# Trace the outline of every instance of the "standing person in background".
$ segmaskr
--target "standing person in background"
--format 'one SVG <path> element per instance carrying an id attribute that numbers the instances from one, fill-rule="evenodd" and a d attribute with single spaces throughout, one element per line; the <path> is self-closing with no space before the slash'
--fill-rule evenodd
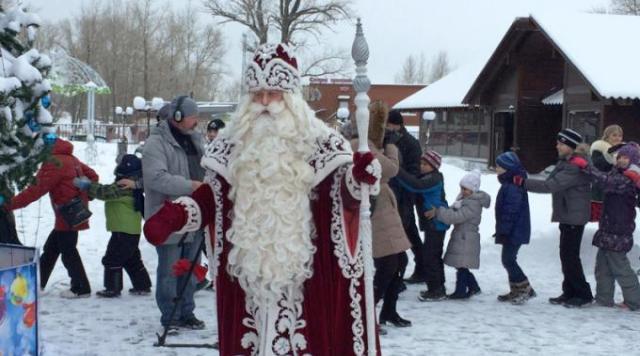
<path id="1" fill-rule="evenodd" d="M 436 151 L 428 150 L 421 158 L 421 175 L 417 178 L 401 170 L 396 178 L 405 189 L 418 194 L 418 205 L 420 228 L 424 233 L 423 256 L 424 256 L 425 274 L 427 290 L 421 291 L 418 297 L 419 301 L 438 301 L 446 298 L 444 267 L 442 256 L 445 236 L 449 226 L 435 219 L 427 219 L 423 214 L 433 208 L 448 207 L 444 187 L 444 176 L 439 170 L 442 158 Z"/>
<path id="2" fill-rule="evenodd" d="M 530 242 L 530 235 L 531 229 L 528 193 L 521 185 L 522 181 L 527 178 L 527 174 L 516 153 L 509 151 L 499 155 L 496 159 L 496 172 L 501 185 L 497 197 L 495 207 L 496 226 L 495 243 L 502 245 L 501 259 L 503 267 L 507 270 L 510 287 L 510 293 L 498 296 L 498 300 L 502 302 L 510 302 L 514 304 L 522 304 L 536 295 L 529 282 L 528 278 L 517 263 L 517 256 L 521 246 Z"/>
<path id="3" fill-rule="evenodd" d="M 380 184 L 380 192 L 372 202 L 372 217 L 371 215 L 373 254 L 375 267 L 374 290 L 375 304 L 383 300 L 379 321 L 380 325 L 390 324 L 396 327 L 406 327 L 411 326 L 411 322 L 398 314 L 396 305 L 402 284 L 401 266 L 404 260 L 405 251 L 409 249 L 411 245 L 407 238 L 398 212 L 396 199 L 388 184 L 389 180 L 397 174 L 399 167 L 397 147 L 386 140 L 385 129 L 388 112 L 387 106 L 381 101 L 375 101 L 370 105 L 369 138 L 369 146 L 376 159 L 380 162 L 382 169 Z M 358 148 L 358 139 L 351 140 L 351 146 L 354 151 Z M 380 333 L 386 333 L 383 328 Z"/>
<path id="4" fill-rule="evenodd" d="M 90 285 L 80 256 L 77 249 L 78 232 L 89 229 L 89 223 L 86 221 L 76 226 L 69 226 L 60 213 L 59 209 L 78 196 L 84 205 L 88 206 L 88 195 L 77 188 L 73 182 L 75 178 L 84 177 L 92 182 L 97 182 L 99 178 L 95 171 L 73 156 L 73 144 L 57 137 L 53 147 L 51 159 L 43 163 L 36 176 L 36 182 L 20 193 L 12 198 L 9 208 L 13 210 L 22 208 L 39 199 L 45 194 L 49 193 L 55 216 L 55 227 L 46 240 L 40 260 L 40 281 L 41 289 L 45 288 L 59 256 L 61 255 L 62 261 L 71 279 L 71 288 L 62 292 L 61 296 L 65 298 L 78 298 L 89 297 L 91 293 Z"/>
<path id="5" fill-rule="evenodd" d="M 552 222 L 558 222 L 560 231 L 560 257 L 564 279 L 562 285 L 563 292 L 560 296 L 548 299 L 551 304 L 560 304 L 570 307 L 580 307 L 592 303 L 593 297 L 590 286 L 585 277 L 580 257 L 580 248 L 585 225 L 590 217 L 590 206 L 591 186 L 589 176 L 568 161 L 574 157 L 578 157 L 574 150 L 582 143 L 582 136 L 574 130 L 567 128 L 558 133 L 556 148 L 558 152 L 558 161 L 554 169 L 545 180 L 527 179 L 523 183 L 527 191 L 537 193 L 552 193 Z"/>
<path id="6" fill-rule="evenodd" d="M 106 185 L 76 178 L 74 184 L 81 189 L 88 191 L 90 197 L 105 201 L 106 229 L 112 233 L 102 262 L 104 269 L 104 290 L 96 293 L 99 297 L 108 298 L 120 297 L 123 286 L 123 267 L 129 276 L 134 287 L 128 291 L 133 295 L 145 295 L 150 294 L 151 282 L 147 271 L 143 263 L 138 245 L 140 239 L 142 215 L 144 211 L 144 198 L 142 186 L 142 167 L 140 159 L 132 154 L 125 154 L 115 170 L 116 182 Z"/>
<path id="7" fill-rule="evenodd" d="M 408 283 L 425 283 L 426 281 L 423 253 L 423 244 L 415 220 L 414 207 L 416 202 L 415 197 L 415 193 L 409 191 L 402 187 L 394 178 L 389 184 L 395 194 L 397 200 L 399 212 L 405 232 L 412 245 L 411 249 L 414 255 L 415 268 L 413 274 L 405 281 Z M 391 110 L 389 113 L 386 128 L 390 131 L 389 142 L 394 144 L 398 147 L 400 162 L 400 169 L 416 178 L 420 173 L 420 158 L 422 154 L 419 141 L 410 134 L 405 127 L 402 115 L 398 110 Z"/>
<path id="8" fill-rule="evenodd" d="M 195 131 L 198 121 L 198 108 L 195 101 L 185 96 L 179 96 L 158 111 L 160 123 L 152 132 L 145 144 L 142 161 L 145 202 L 145 219 L 149 218 L 160 209 L 165 201 L 175 199 L 183 195 L 189 195 L 203 184 L 204 170 L 199 164 L 203 153 L 203 141 L 201 135 Z M 195 304 L 193 296 L 196 285 L 195 277 L 188 275 L 177 278 L 172 274 L 172 266 L 180 259 L 192 260 L 201 250 L 202 230 L 183 234 L 173 234 L 163 243 L 156 247 L 158 258 L 156 289 L 156 300 L 161 313 L 161 326 L 174 330 L 179 327 L 194 329 L 202 329 L 206 326 L 203 321 L 197 319 L 194 314 Z M 175 314 L 171 320 L 171 314 L 180 287 L 187 282 L 187 287 L 177 307 Z"/>
<path id="9" fill-rule="evenodd" d="M 633 246 L 633 233 L 635 229 L 635 210 L 638 198 L 638 183 L 640 183 L 640 147 L 633 141 L 622 146 L 618 151 L 616 165 L 607 173 L 600 171 L 581 157 L 573 157 L 570 162 L 582 169 L 591 176 L 595 183 L 604 189 L 604 207 L 599 223 L 599 227 L 593 238 L 593 245 L 598 247 L 595 269 L 596 285 L 596 301 L 599 305 L 609 307 L 614 306 L 615 281 L 620 285 L 624 299 L 622 306 L 632 310 L 640 310 L 640 286 L 637 276 L 631 268 L 627 255 Z"/>
<path id="10" fill-rule="evenodd" d="M 218 135 L 219 131 L 225 127 L 226 126 L 223 120 L 219 119 L 213 119 L 208 123 L 207 128 L 207 143 L 211 143 Z"/>
<path id="11" fill-rule="evenodd" d="M 615 163 L 614 153 L 609 151 L 618 147 L 617 146 L 623 142 L 623 129 L 618 125 L 609 125 L 604 130 L 602 138 L 592 143 L 590 149 L 591 159 L 594 166 L 600 171 L 605 173 L 610 171 L 616 162 Z M 592 185 L 591 200 L 591 216 L 590 221 L 595 222 L 599 221 L 602 209 L 603 200 L 604 194 L 602 188 L 597 184 Z"/>

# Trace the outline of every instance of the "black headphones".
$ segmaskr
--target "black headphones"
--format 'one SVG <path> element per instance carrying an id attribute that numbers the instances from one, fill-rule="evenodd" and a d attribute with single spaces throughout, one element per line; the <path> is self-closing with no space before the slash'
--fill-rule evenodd
<path id="1" fill-rule="evenodd" d="M 181 107 L 184 101 L 189 96 L 184 95 L 183 96 L 179 96 L 177 100 L 176 107 L 173 114 L 173 118 L 175 122 L 181 122 L 184 117 L 184 115 L 182 111 L 181 112 Z"/>

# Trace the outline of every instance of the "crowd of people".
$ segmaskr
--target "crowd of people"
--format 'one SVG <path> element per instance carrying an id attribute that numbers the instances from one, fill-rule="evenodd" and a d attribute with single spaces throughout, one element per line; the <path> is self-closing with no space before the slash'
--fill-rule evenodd
<path id="1" fill-rule="evenodd" d="M 449 201 L 446 196 L 441 154 L 428 148 L 422 153 L 420 143 L 406 130 L 401 113 L 378 101 L 371 103 L 368 136 L 371 153 L 353 153 L 359 145 L 356 127 L 348 122 L 337 132 L 324 125 L 302 99 L 296 61 L 286 44 L 260 47 L 247 72 L 248 90 L 228 128 L 221 119 L 208 123 L 206 140 L 197 130 L 199 106 L 188 96 L 177 97 L 158 111 L 159 122 L 144 145 L 142 157 L 125 154 L 115 168 L 115 182 L 102 185 L 96 172 L 73 156 L 73 144 L 60 138 L 54 143 L 52 159 L 40 166 L 35 183 L 3 205 L 6 210 L 21 209 L 49 193 L 56 218 L 55 225 L 44 246 L 40 261 L 41 286 L 44 290 L 59 255 L 71 279 L 70 289 L 63 292 L 65 298 L 89 297 L 92 292 L 77 247 L 78 232 L 89 228 L 86 206 L 91 198 L 105 201 L 106 229 L 112 233 L 103 259 L 105 288 L 96 295 L 116 299 L 123 291 L 123 269 L 131 279 L 130 295 L 150 295 L 153 286 L 138 248 L 144 218 L 144 236 L 157 248 L 155 296 L 164 330 L 203 329 L 206 325 L 195 316 L 196 277 L 184 271 L 200 271 L 200 254 L 206 253 L 216 286 L 221 354 L 235 354 L 271 346 L 273 354 L 288 349 L 326 354 L 343 347 L 338 354 L 361 354 L 366 340 L 363 291 L 362 256 L 356 251 L 361 184 L 372 185 L 371 207 L 375 304 L 382 303 L 377 334 L 385 334 L 384 326 L 409 327 L 413 322 L 399 315 L 396 301 L 408 284 L 424 284 L 426 288 L 415 297 L 422 302 L 469 299 L 482 291 L 472 270 L 479 268 L 482 211 L 491 207 L 492 197 L 481 189 L 481 172 L 469 172 L 458 182 L 459 194 Z M 562 293 L 548 302 L 577 308 L 594 302 L 603 306 L 614 306 L 615 281 L 622 287 L 624 300 L 620 305 L 630 310 L 640 310 L 640 285 L 627 257 L 632 246 L 640 176 L 640 146 L 623 140 L 622 128 L 616 125 L 605 128 L 603 138 L 586 147 L 578 133 L 568 127 L 557 134 L 558 163 L 545 179 L 530 178 L 515 152 L 504 152 L 494 161 L 500 188 L 495 199 L 495 243 L 502 245 L 501 259 L 510 289 L 496 300 L 521 305 L 537 295 L 518 261 L 519 250 L 531 240 L 529 193 L 552 194 L 552 221 L 560 224 L 560 262 L 563 274 Z M 588 221 L 600 222 L 592 244 L 597 247 L 595 298 L 585 277 L 579 254 L 584 228 Z M 455 290 L 448 295 L 445 287 L 445 265 L 456 269 Z M 410 249 L 415 261 L 414 271 L 406 271 Z M 444 239 L 450 229 L 447 248 Z"/>

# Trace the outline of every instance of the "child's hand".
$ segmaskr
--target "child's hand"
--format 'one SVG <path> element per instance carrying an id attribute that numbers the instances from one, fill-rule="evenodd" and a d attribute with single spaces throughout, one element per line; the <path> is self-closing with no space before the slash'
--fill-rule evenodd
<path id="1" fill-rule="evenodd" d="M 87 177 L 83 176 L 81 177 L 75 177 L 73 180 L 73 185 L 80 189 L 80 190 L 85 191 L 89 189 L 91 185 L 91 181 Z"/>
<path id="2" fill-rule="evenodd" d="M 134 189 L 135 187 L 135 181 L 128 179 L 125 178 L 118 181 L 117 180 L 117 184 L 120 188 L 127 189 Z"/>
<path id="3" fill-rule="evenodd" d="M 640 182 L 640 174 L 638 171 L 637 166 L 632 166 L 625 170 L 624 169 L 623 175 L 627 177 L 638 186 L 639 186 Z"/>
<path id="4" fill-rule="evenodd" d="M 436 209 L 435 208 L 431 208 L 431 209 L 425 212 L 424 215 L 428 220 L 430 220 L 434 218 L 436 213 Z"/>

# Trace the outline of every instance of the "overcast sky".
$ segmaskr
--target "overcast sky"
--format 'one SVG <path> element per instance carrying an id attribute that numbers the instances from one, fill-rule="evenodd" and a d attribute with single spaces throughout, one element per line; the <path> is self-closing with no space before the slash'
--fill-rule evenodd
<path id="1" fill-rule="evenodd" d="M 455 66 L 459 66 L 479 58 L 485 58 L 495 48 L 509 26 L 517 16 L 526 16 L 531 13 L 566 13 L 585 12 L 597 6 L 606 6 L 609 0 L 355 0 L 356 15 L 362 18 L 365 34 L 370 48 L 369 75 L 373 83 L 391 83 L 408 55 L 423 52 L 428 59 L 441 50 L 446 50 Z M 24 4 L 38 8 L 41 17 L 56 20 L 76 14 L 83 3 L 88 4 L 88 0 L 23 0 Z M 239 76 L 241 69 L 241 37 L 243 29 L 238 25 L 226 24 L 221 26 L 226 38 L 227 54 L 224 60 L 231 73 Z M 324 44 L 350 49 L 355 31 L 355 20 L 336 26 L 335 32 L 327 31 L 323 38 Z M 171 4 L 175 7 L 183 6 L 190 0 L 172 0 Z M 210 16 L 203 14 L 203 19 L 213 21 Z M 163 0 L 155 0 L 161 5 L 167 3 Z M 194 4 L 200 6 L 201 1 L 193 0 Z"/>

